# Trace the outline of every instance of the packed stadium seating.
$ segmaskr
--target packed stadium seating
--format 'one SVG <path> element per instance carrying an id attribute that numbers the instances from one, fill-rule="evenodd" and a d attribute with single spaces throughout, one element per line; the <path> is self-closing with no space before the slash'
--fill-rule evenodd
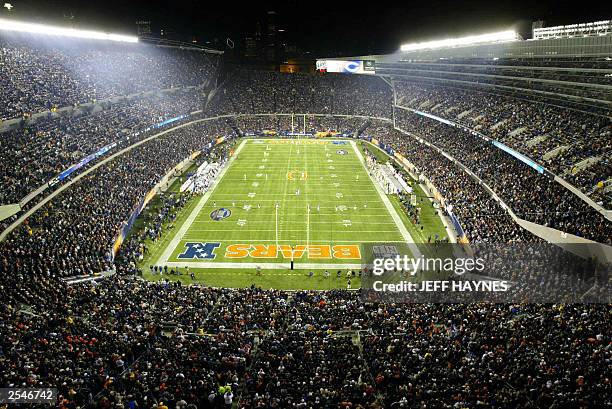
<path id="1" fill-rule="evenodd" d="M 608 208 L 612 203 L 612 194 L 605 194 L 602 189 L 597 187 L 597 182 L 605 182 L 612 172 L 609 158 L 612 153 L 612 128 L 609 117 L 604 117 L 545 104 L 538 104 L 513 98 L 496 96 L 462 89 L 402 82 L 396 82 L 395 87 L 399 105 L 431 113 L 467 126 L 518 150 L 548 167 L 552 172 L 562 175 L 596 199 L 602 201 Z M 598 158 L 595 166 L 583 168 L 579 166 L 580 162 L 590 158 Z M 555 149 L 560 149 L 557 155 L 550 155 Z"/>
<path id="2" fill-rule="evenodd" d="M 239 69 L 228 76 L 223 87 L 217 92 L 212 106 L 209 111 L 209 115 L 222 114 L 240 114 L 287 113 L 304 114 L 308 113 L 327 114 L 361 115 L 386 118 L 392 118 L 392 92 L 388 85 L 379 78 L 356 76 L 328 75 L 329 76 L 296 74 L 288 75 L 275 72 L 262 72 Z"/>
<path id="3" fill-rule="evenodd" d="M 467 235 L 472 242 L 491 242 L 495 243 L 530 242 L 541 240 L 519 227 L 501 207 L 484 189 L 461 169 L 437 151 L 423 144 L 416 143 L 404 134 L 394 129 L 391 124 L 373 122 L 362 132 L 366 135 L 372 135 L 382 142 L 390 145 L 413 163 L 417 168 L 416 173 L 425 175 L 440 192 L 445 199 L 445 204 L 453 206 Z"/>
<path id="4" fill-rule="evenodd" d="M 0 168 L 3 186 L 8 187 L 0 192 L 0 204 L 18 203 L 27 195 L 84 157 L 111 143 L 116 142 L 122 147 L 134 143 L 148 135 L 144 130 L 148 127 L 197 110 L 202 107 L 199 91 L 189 91 L 176 95 L 152 96 L 110 105 L 107 109 L 87 115 L 60 117 L 56 120 L 43 121 L 3 134 L 0 140 Z"/>
<path id="5" fill-rule="evenodd" d="M 136 44 L 122 45 L 73 40 L 15 36 L 3 38 L 0 44 L 0 86 L 2 90 L 0 120 L 9 119 L 48 110 L 54 107 L 63 107 L 142 92 L 184 86 L 200 86 L 210 79 L 215 69 L 215 60 L 200 51 L 177 50 L 170 48 L 165 49 Z"/>
<path id="6" fill-rule="evenodd" d="M 48 203 L 31 217 L 0 245 L 7 262 L 5 274 L 17 277 L 36 273 L 60 276 L 91 274 L 111 269 L 111 248 L 117 232 L 137 202 L 174 166 L 193 152 L 203 149 L 216 136 L 225 132 L 229 134 L 233 133 L 223 121 L 209 121 L 190 126 L 141 145 L 88 175 L 74 186 L 60 194 L 58 198 Z"/>
<path id="7" fill-rule="evenodd" d="M 563 188 L 464 131 L 393 107 L 393 91 L 381 78 L 354 76 L 289 75 L 240 69 L 228 75 L 207 106 L 204 115 L 237 115 L 194 123 L 148 141 L 96 169 L 54 197 L 0 242 L 0 386 L 55 386 L 62 396 L 59 408 L 210 408 L 238 406 L 244 408 L 387 408 L 566 407 L 603 408 L 611 405 L 609 304 L 405 304 L 363 302 L 358 291 L 295 291 L 213 288 L 168 281 L 148 282 L 138 277 L 137 261 L 146 250 L 142 243 L 146 237 L 159 237 L 163 222 L 173 219 L 189 196 L 165 195 L 159 213 L 148 222 L 146 230 L 126 241 L 114 260 L 110 253 L 117 234 L 137 204 L 168 171 L 195 151 L 204 151 L 200 159 L 225 159 L 229 154 L 227 143 L 207 148 L 220 135 L 229 138 L 268 130 L 310 132 L 333 130 L 358 137 L 375 137 L 408 158 L 454 208 L 473 243 L 534 243 L 542 240 L 520 228 L 477 182 L 438 151 L 395 129 L 392 123 L 453 155 L 491 186 L 520 217 L 610 245 L 612 238 L 610 222 Z M 93 49 L 89 43 L 47 44 L 21 39 L 0 42 L 0 118 L 9 119 L 58 107 L 172 87 L 199 86 L 213 78 L 217 64 L 201 52 L 133 46 Z M 86 155 L 116 140 L 125 148 L 157 132 L 139 133 L 140 129 L 204 107 L 202 90 L 143 96 L 115 103 L 82 116 L 49 118 L 0 135 L 0 204 L 14 203 Z M 610 156 L 610 125 L 605 119 L 549 106 L 453 90 L 404 84 L 397 86 L 398 104 L 454 119 L 538 158 L 559 143 L 571 144 L 567 151 L 545 164 L 561 174 L 580 160 L 593 155 Z M 611 175 L 607 160 L 567 178 L 609 206 L 609 199 L 589 190 L 599 180 L 594 174 Z M 69 285 L 62 278 L 91 276 L 111 270 L 115 276 Z M 527 142 L 540 134 L 549 138 L 529 150 Z M 574 282 L 576 291 L 587 291 L 593 282 Z M 516 291 L 538 282 L 537 276 Z M 254 114 L 296 114 L 263 116 Z"/>
<path id="8" fill-rule="evenodd" d="M 1 306 L 0 334 L 1 338 L 0 381 L 3 385 L 53 385 L 59 388 L 65 408 L 81 406 L 92 400 L 99 407 L 135 406 L 144 407 L 223 407 L 228 390 L 241 407 L 469 407 L 481 406 L 518 407 L 542 406 L 603 407 L 609 402 L 609 325 L 607 305 L 522 305 L 364 304 L 354 292 L 296 292 L 218 289 L 162 283 L 148 283 L 137 279 L 111 278 L 94 285 L 87 283 L 67 287 L 41 275 L 38 286 L 29 288 L 22 301 L 37 302 L 35 311 L 18 313 L 12 298 Z"/>
<path id="9" fill-rule="evenodd" d="M 493 146 L 463 130 L 415 114 L 409 111 L 397 110 L 396 115 L 396 122 L 400 128 L 418 135 L 441 148 L 449 154 L 457 158 L 495 190 L 520 217 L 576 235 L 607 243 L 611 241 L 610 230 L 610 222 L 576 196 L 564 188 Z"/>

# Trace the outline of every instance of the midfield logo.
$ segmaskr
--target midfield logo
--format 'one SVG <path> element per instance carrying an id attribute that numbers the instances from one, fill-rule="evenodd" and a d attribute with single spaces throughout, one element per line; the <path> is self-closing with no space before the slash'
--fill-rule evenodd
<path id="1" fill-rule="evenodd" d="M 214 253 L 215 249 L 219 247 L 221 243 L 215 242 L 211 243 L 205 242 L 186 242 L 185 245 L 185 251 L 179 255 L 178 255 L 177 259 L 215 259 L 216 255 Z"/>

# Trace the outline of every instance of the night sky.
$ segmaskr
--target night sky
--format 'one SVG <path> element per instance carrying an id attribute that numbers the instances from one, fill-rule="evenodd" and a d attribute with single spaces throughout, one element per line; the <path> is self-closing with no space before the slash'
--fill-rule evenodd
<path id="1" fill-rule="evenodd" d="M 286 40 L 315 56 L 353 55 L 394 52 L 403 43 L 510 29 L 516 29 L 525 36 L 529 35 L 532 20 L 543 19 L 550 25 L 595 21 L 611 18 L 610 7 L 603 2 L 543 1 L 538 0 L 506 2 L 498 1 L 449 1 L 437 0 L 390 2 L 371 0 L 367 3 L 339 1 L 303 1 L 293 0 L 269 2 L 252 1 L 246 4 L 236 1 L 215 1 L 178 0 L 172 1 L 60 0 L 1 0 L 1 4 L 8 1 L 14 5 L 12 16 L 21 20 L 67 24 L 80 28 L 93 28 L 135 35 L 135 20 L 140 19 L 150 20 L 155 33 L 164 27 L 175 38 L 188 42 L 194 35 L 201 44 L 209 42 L 222 50 L 225 45 L 225 39 L 230 38 L 239 44 L 247 33 L 254 32 L 257 20 L 265 27 L 266 11 L 273 10 L 278 13 L 278 28 L 285 29 Z M 4 8 L 0 15 L 7 16 Z"/>

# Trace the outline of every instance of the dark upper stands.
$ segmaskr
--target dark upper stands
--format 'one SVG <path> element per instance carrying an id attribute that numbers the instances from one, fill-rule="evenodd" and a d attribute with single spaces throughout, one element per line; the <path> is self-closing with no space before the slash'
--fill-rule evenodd
<path id="1" fill-rule="evenodd" d="M 216 94 L 213 106 L 209 109 L 209 114 L 246 114 L 277 113 L 361 115 L 388 118 L 392 117 L 392 93 L 388 85 L 378 77 L 335 75 L 307 75 L 303 74 L 289 75 L 273 72 L 252 71 L 240 69 L 231 74 L 222 87 Z"/>

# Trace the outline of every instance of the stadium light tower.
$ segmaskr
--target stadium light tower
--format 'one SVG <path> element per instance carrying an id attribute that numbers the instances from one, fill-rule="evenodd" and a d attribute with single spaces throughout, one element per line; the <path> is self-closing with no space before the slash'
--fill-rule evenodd
<path id="1" fill-rule="evenodd" d="M 402 52 L 433 49 L 454 47 L 488 43 L 495 43 L 513 41 L 519 40 L 520 38 L 517 32 L 512 30 L 498 32 L 478 35 L 477 35 L 439 40 L 417 43 L 412 43 L 404 44 L 400 47 Z"/>
<path id="2" fill-rule="evenodd" d="M 22 22 L 4 19 L 0 19 L 0 31 L 12 31 L 48 35 L 79 38 L 87 39 L 104 40 L 124 42 L 134 43 L 138 42 L 138 38 L 134 36 L 131 36 L 116 34 L 87 30 L 80 30 L 69 28 Z"/>

